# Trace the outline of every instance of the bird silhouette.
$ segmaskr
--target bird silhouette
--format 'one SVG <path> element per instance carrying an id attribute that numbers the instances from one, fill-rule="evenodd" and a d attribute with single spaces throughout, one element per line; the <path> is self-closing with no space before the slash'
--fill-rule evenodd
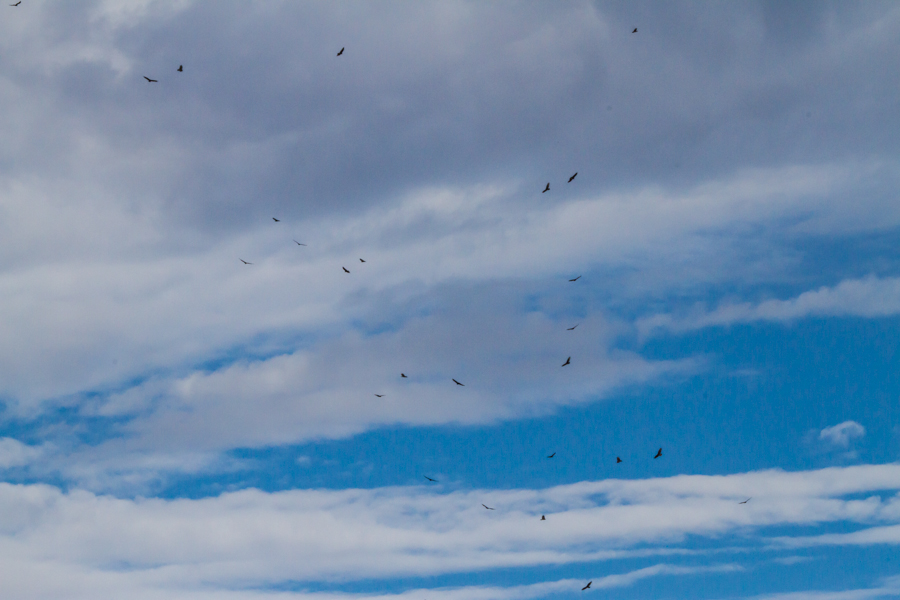
<path id="1" fill-rule="evenodd" d="M 293 240 L 297 245 L 302 246 L 307 246 L 307 244 L 301 243 L 295 240 Z"/>
<path id="2" fill-rule="evenodd" d="M 341 56 L 343 53 L 345 48 L 343 46 L 340 51 L 337 54 L 337 56 Z"/>
<path id="3" fill-rule="evenodd" d="M 454 379 L 451 380 L 459 386 L 463 386 L 465 385 L 461 383 Z"/>
<path id="4" fill-rule="evenodd" d="M 655 459 L 661 457 L 662 455 L 662 449 L 660 448 L 657 453 L 653 458 Z"/>
<path id="5" fill-rule="evenodd" d="M 548 191 L 549 191 L 550 187 L 549 181 L 546 185 L 545 189 L 541 192 L 544 193 Z"/>
<path id="6" fill-rule="evenodd" d="M 621 458 L 617 456 L 616 458 L 616 462 L 617 464 L 623 462 Z"/>
<path id="7" fill-rule="evenodd" d="M 556 452 L 554 452 L 554 453 L 546 457 L 549 458 L 553 458 L 556 454 Z"/>
<path id="8" fill-rule="evenodd" d="M 248 262 L 242 259 L 239 259 L 240 261 L 246 265 L 252 265 L 253 263 Z"/>
<path id="9" fill-rule="evenodd" d="M 582 591 L 587 590 L 589 588 L 590 588 L 592 581 L 589 581 L 586 586 L 582 588 Z"/>
<path id="10" fill-rule="evenodd" d="M 488 510 L 494 510 L 496 509 L 487 506 L 483 504 L 482 505 L 483 507 Z"/>
<path id="11" fill-rule="evenodd" d="M 423 475 L 426 479 L 432 482 L 438 482 L 438 481 L 432 478 Z"/>
<path id="12" fill-rule="evenodd" d="M 144 76 L 144 80 L 145 79 L 149 82 L 158 82 L 158 80 L 152 79 L 148 77 Z"/>
<path id="13" fill-rule="evenodd" d="M 351 272 L 344 267 L 341 268 L 345 271 L 343 272 L 349 273 Z"/>
<path id="14" fill-rule="evenodd" d="M 638 31 L 637 27 L 636 29 L 635 27 L 632 32 L 633 33 L 637 33 Z"/>
<path id="15" fill-rule="evenodd" d="M 401 373 L 401 378 L 407 378 L 407 376 L 403 373 Z"/>
<path id="16" fill-rule="evenodd" d="M 373 394 L 377 397 L 380 398 L 384 396 L 384 395 L 377 394 Z"/>
<path id="17" fill-rule="evenodd" d="M 566 366 L 570 364 L 570 361 L 571 357 L 568 357 L 566 361 L 566 362 L 561 365 L 562 367 Z"/>
<path id="18" fill-rule="evenodd" d="M 281 222 L 279 221 L 281 220 L 274 217 L 272 217 L 273 221 L 277 222 Z"/>
<path id="19" fill-rule="evenodd" d="M 543 514 L 540 520 L 545 521 L 546 519 L 544 515 Z"/>
<path id="20" fill-rule="evenodd" d="M 177 68 L 177 72 L 183 72 L 183 65 L 179 65 L 178 70 Z"/>
<path id="21" fill-rule="evenodd" d="M 16 7 L 20 5 L 21 4 L 21 0 L 20 0 L 14 4 L 10 5 L 12 7 Z"/>
<path id="22" fill-rule="evenodd" d="M 568 183 L 570 183 L 574 180 L 578 173 L 577 172 L 571 176 L 568 180 Z"/>
<path id="23" fill-rule="evenodd" d="M 576 325 L 572 327 L 567 329 L 567 331 L 571 331 L 575 329 L 578 325 L 577 323 Z"/>
<path id="24" fill-rule="evenodd" d="M 366 262 L 365 260 L 360 258 L 361 259 L 359 259 L 361 263 L 365 263 Z"/>
<path id="25" fill-rule="evenodd" d="M 580 275 L 573 279 L 570 279 L 569 282 L 574 282 L 581 278 L 582 276 Z"/>
<path id="26" fill-rule="evenodd" d="M 749 502 L 752 498 L 748 498 L 748 499 L 742 502 L 739 502 L 739 504 L 745 504 Z"/>

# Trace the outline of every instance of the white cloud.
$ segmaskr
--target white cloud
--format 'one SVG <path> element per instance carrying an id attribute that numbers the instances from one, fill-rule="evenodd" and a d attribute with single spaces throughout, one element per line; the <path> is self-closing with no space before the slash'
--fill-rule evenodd
<path id="1" fill-rule="evenodd" d="M 125 587 L 153 596 L 154 590 L 165 589 L 175 593 L 237 590 L 286 582 L 328 581 L 471 572 L 507 567 L 552 565 L 668 555 L 675 556 L 687 536 L 707 537 L 726 551 L 764 527 L 838 522 L 865 523 L 892 517 L 889 508 L 875 496 L 861 500 L 841 496 L 900 489 L 900 465 L 877 465 L 793 473 L 766 471 L 726 476 L 680 476 L 667 479 L 587 482 L 538 490 L 475 490 L 440 494 L 432 487 L 329 491 L 301 490 L 274 493 L 246 490 L 203 499 L 122 499 L 76 490 L 66 494 L 47 485 L 0 485 L 0 560 L 6 585 L 21 592 L 9 597 L 47 597 L 68 584 L 73 591 Z M 596 587 L 629 585 L 645 577 L 740 570 L 740 564 L 725 563 L 700 569 L 660 563 L 628 573 L 597 576 Z M 739 500 L 752 492 L 754 503 L 740 506 Z M 484 500 L 498 510 L 482 510 Z"/>
<path id="2" fill-rule="evenodd" d="M 846 421 L 836 425 L 822 429 L 819 434 L 819 440 L 823 441 L 831 445 L 846 449 L 850 447 L 851 440 L 860 438 L 864 436 L 866 432 L 865 427 L 854 421 Z"/>
<path id="3" fill-rule="evenodd" d="M 4 469 L 14 467 L 26 465 L 32 462 L 44 453 L 46 448 L 40 447 L 29 446 L 15 439 L 6 437 L 0 438 L 0 469 Z"/>

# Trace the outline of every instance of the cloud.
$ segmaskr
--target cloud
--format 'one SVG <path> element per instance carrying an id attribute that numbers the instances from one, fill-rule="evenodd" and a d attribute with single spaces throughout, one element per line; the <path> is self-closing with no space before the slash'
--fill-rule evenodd
<path id="1" fill-rule="evenodd" d="M 0 469 L 5 469 L 27 465 L 41 456 L 44 452 L 46 448 L 40 447 L 29 446 L 15 439 L 6 437 L 0 438 Z"/>
<path id="2" fill-rule="evenodd" d="M 865 427 L 854 421 L 846 421 L 842 423 L 822 429 L 818 436 L 820 440 L 834 446 L 846 449 L 850 446 L 851 440 L 863 437 L 866 432 Z"/>
<path id="3" fill-rule="evenodd" d="M 636 324 L 644 336 L 649 335 L 656 329 L 664 329 L 675 332 L 681 332 L 703 328 L 759 321 L 788 321 L 811 317 L 836 316 L 857 316 L 873 318 L 890 316 L 900 314 L 900 278 L 891 277 L 883 278 L 869 276 L 862 279 L 847 279 L 832 287 L 824 286 L 816 290 L 807 291 L 790 300 L 769 300 L 756 304 L 746 303 L 722 305 L 709 313 L 700 308 L 693 314 L 681 317 L 665 314 L 660 314 L 640 319 Z"/>
<path id="4" fill-rule="evenodd" d="M 15 590 L 43 590 L 69 580 L 81 586 L 91 581 L 153 589 L 186 590 L 237 590 L 289 582 L 342 581 L 474 572 L 501 568 L 611 561 L 666 555 L 675 559 L 689 535 L 715 541 L 713 548 L 772 551 L 746 541 L 771 526 L 805 526 L 840 522 L 854 524 L 896 518 L 891 506 L 874 495 L 863 500 L 854 497 L 898 488 L 900 465 L 852 466 L 794 473 L 766 471 L 724 476 L 684 476 L 647 480 L 605 480 L 542 489 L 478 490 L 436 493 L 434 487 L 382 488 L 367 490 L 297 490 L 273 493 L 245 490 L 202 499 L 122 499 L 76 490 L 66 493 L 47 485 L 0 485 L 0 557 Z M 624 574 L 597 577 L 597 587 L 629 585 L 645 577 L 740 570 L 740 564 L 695 565 L 655 564 Z M 755 497 L 752 505 L 737 504 L 751 489 Z M 479 504 L 487 500 L 498 510 L 485 512 Z"/>

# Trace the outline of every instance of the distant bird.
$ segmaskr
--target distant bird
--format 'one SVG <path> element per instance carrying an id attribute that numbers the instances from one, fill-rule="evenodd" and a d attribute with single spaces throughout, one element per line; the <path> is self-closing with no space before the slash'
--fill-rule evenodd
<path id="1" fill-rule="evenodd" d="M 152 79 L 148 77 L 144 76 L 144 80 L 145 79 L 149 82 L 158 82 L 158 80 Z"/>
<path id="2" fill-rule="evenodd" d="M 549 459 L 549 458 L 553 458 L 556 454 L 556 452 L 554 452 L 554 453 L 546 457 Z"/>
<path id="3" fill-rule="evenodd" d="M 244 259 L 239 259 L 240 261 L 246 265 L 251 265 L 254 264 L 249 262 L 242 260 Z"/>
<path id="4" fill-rule="evenodd" d="M 549 191 L 550 187 L 549 181 L 546 185 L 545 189 L 541 192 L 544 193 L 548 191 Z"/>
<path id="5" fill-rule="evenodd" d="M 343 46 L 340 51 L 337 54 L 337 56 L 341 56 L 343 53 L 345 48 Z"/>
<path id="6" fill-rule="evenodd" d="M 662 449 L 660 448 L 657 453 L 653 458 L 655 459 L 661 457 L 662 455 Z"/>
<path id="7" fill-rule="evenodd" d="M 16 7 L 20 5 L 21 4 L 21 0 L 20 0 L 14 4 L 10 5 L 12 7 Z"/>
<path id="8" fill-rule="evenodd" d="M 272 217 L 273 221 L 277 222 L 281 222 L 279 221 L 281 220 L 274 217 Z"/>
<path id="9" fill-rule="evenodd" d="M 540 520 L 545 521 L 546 519 L 544 515 L 543 514 Z"/>
<path id="10" fill-rule="evenodd" d="M 561 365 L 562 367 L 566 366 L 570 364 L 570 361 L 571 357 L 568 357 L 566 361 L 566 362 Z"/>
<path id="11" fill-rule="evenodd" d="M 426 478 L 426 479 L 432 482 L 438 482 L 438 481 L 427 476 L 422 476 Z"/>
<path id="12" fill-rule="evenodd" d="M 179 65 L 178 70 L 177 68 L 177 72 L 183 72 L 183 65 Z"/>
<path id="13" fill-rule="evenodd" d="M 616 461 L 617 464 L 623 462 L 621 458 L 617 456 Z"/>
<path id="14" fill-rule="evenodd" d="M 574 282 L 581 278 L 582 276 L 580 275 L 573 279 L 570 279 L 569 282 Z"/>
<path id="15" fill-rule="evenodd" d="M 576 325 L 572 327 L 567 329 L 567 331 L 571 331 L 575 329 L 578 325 L 577 323 Z"/>
<path id="16" fill-rule="evenodd" d="M 307 244 L 305 244 L 301 243 L 296 240 L 293 240 L 297 245 L 302 246 L 307 246 Z"/>
<path id="17" fill-rule="evenodd" d="M 577 172 L 571 176 L 568 180 L 568 183 L 570 183 L 574 180 L 578 173 Z"/>
<path id="18" fill-rule="evenodd" d="M 488 510 L 494 510 L 496 509 L 487 506 L 483 504 L 482 505 L 483 507 Z"/>
<path id="19" fill-rule="evenodd" d="M 461 383 L 454 379 L 451 380 L 459 386 L 463 386 L 465 385 Z"/>
<path id="20" fill-rule="evenodd" d="M 586 589 L 590 588 L 592 581 L 589 581 L 585 587 L 581 589 L 583 590 L 581 591 L 588 590 Z"/>
<path id="21" fill-rule="evenodd" d="M 632 32 L 633 33 L 637 33 L 638 31 L 637 27 L 636 29 L 635 27 Z"/>
<path id="22" fill-rule="evenodd" d="M 365 263 L 366 262 L 365 260 L 360 258 L 361 259 L 359 259 L 361 263 Z"/>
<path id="23" fill-rule="evenodd" d="M 377 397 L 380 398 L 384 396 L 384 395 L 377 394 L 373 394 Z"/>
<path id="24" fill-rule="evenodd" d="M 403 373 L 401 373 L 401 378 L 407 378 L 407 376 Z"/>
<path id="25" fill-rule="evenodd" d="M 351 272 L 344 267 L 341 268 L 345 271 L 343 272 L 349 273 Z"/>
<path id="26" fill-rule="evenodd" d="M 748 498 L 748 499 L 742 502 L 739 502 L 739 504 L 745 504 L 749 502 L 752 498 Z"/>

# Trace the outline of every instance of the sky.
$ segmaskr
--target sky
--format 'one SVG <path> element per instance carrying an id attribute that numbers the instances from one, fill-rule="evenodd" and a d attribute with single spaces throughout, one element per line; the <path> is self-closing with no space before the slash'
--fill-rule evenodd
<path id="1" fill-rule="evenodd" d="M 327 600 L 683 599 L 860 600 L 900 597 L 900 4 L 893 2 L 544 2 L 84 0 L 66 3 L 27 0 L 0 9 L 0 582 L 6 599 Z"/>

